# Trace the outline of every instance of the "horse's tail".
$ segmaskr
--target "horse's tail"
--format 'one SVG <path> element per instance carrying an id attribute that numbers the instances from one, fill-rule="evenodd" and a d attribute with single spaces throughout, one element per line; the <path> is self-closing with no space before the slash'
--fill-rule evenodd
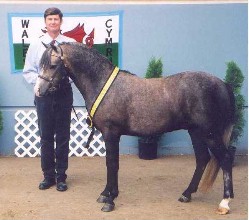
<path id="1" fill-rule="evenodd" d="M 227 83 L 225 83 L 229 97 L 230 101 L 230 104 L 229 108 L 230 106 L 228 113 L 228 123 L 230 124 L 234 124 L 237 119 L 236 116 L 236 106 L 235 99 L 234 90 L 235 88 L 231 85 Z"/>
<path id="2" fill-rule="evenodd" d="M 218 162 L 216 158 L 212 155 L 210 160 L 206 167 L 203 178 L 201 180 L 200 187 L 199 185 L 199 190 L 203 192 L 206 192 L 212 187 L 215 180 L 218 174 L 220 167 Z"/>
<path id="3" fill-rule="evenodd" d="M 206 192 L 212 187 L 215 180 L 218 174 L 220 167 L 220 166 L 217 159 L 216 159 L 214 155 L 211 155 L 211 158 L 205 170 L 203 178 L 202 178 L 199 190 L 203 192 Z M 228 147 L 229 143 L 233 128 L 233 124 L 230 124 L 225 130 L 223 136 L 223 142 L 225 147 Z"/>
<path id="4" fill-rule="evenodd" d="M 234 88 L 229 84 L 225 83 L 227 90 L 229 98 L 229 107 L 227 110 L 227 116 L 226 125 L 224 130 L 223 139 L 223 143 L 227 148 L 229 145 L 229 144 L 233 129 L 235 121 L 237 120 L 236 117 L 236 106 L 234 92 Z"/>
<path id="5" fill-rule="evenodd" d="M 212 187 L 215 180 L 218 174 L 220 167 L 220 166 L 217 159 L 216 159 L 214 155 L 212 155 L 210 160 L 206 168 L 200 185 L 199 190 L 203 192 L 206 192 Z M 222 140 L 225 147 L 227 148 L 229 145 L 230 140 L 233 129 L 235 117 L 235 100 L 233 91 L 231 87 L 227 84 L 226 85 L 230 101 L 229 103 L 230 103 L 228 111 L 228 119 L 222 136 Z"/>

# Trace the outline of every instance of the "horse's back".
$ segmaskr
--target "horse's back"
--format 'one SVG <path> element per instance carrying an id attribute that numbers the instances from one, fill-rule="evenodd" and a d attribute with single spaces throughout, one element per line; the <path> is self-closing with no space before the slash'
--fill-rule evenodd
<path id="1" fill-rule="evenodd" d="M 175 74 L 167 77 L 147 79 L 121 72 L 120 76 L 115 81 L 112 88 L 109 93 L 109 97 L 113 104 L 107 101 L 104 101 L 113 121 L 117 120 L 127 130 L 127 134 L 138 135 L 147 135 L 153 133 L 160 133 L 182 129 L 188 129 L 191 127 L 199 127 L 208 130 L 218 127 L 217 122 L 223 123 L 228 119 L 227 112 L 231 104 L 225 83 L 218 78 L 210 74 L 202 72 L 184 72 Z M 110 111 L 110 105 L 113 105 L 114 112 Z"/>

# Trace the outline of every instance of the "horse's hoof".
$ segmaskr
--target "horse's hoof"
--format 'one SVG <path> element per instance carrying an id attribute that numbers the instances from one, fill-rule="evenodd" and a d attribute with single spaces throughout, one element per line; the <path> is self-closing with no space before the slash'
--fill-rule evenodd
<path id="1" fill-rule="evenodd" d="M 191 197 L 189 198 L 185 197 L 187 196 L 182 195 L 178 200 L 178 201 L 186 203 L 191 201 Z"/>
<path id="2" fill-rule="evenodd" d="M 115 204 L 113 203 L 114 204 L 105 203 L 101 210 L 101 211 L 106 212 L 110 212 L 114 210 Z"/>
<path id="3" fill-rule="evenodd" d="M 109 198 L 103 195 L 100 195 L 97 200 L 98 203 L 106 203 L 108 199 Z"/>
<path id="4" fill-rule="evenodd" d="M 223 207 L 219 207 L 216 212 L 217 214 L 221 215 L 225 215 L 229 213 L 229 209 Z"/>

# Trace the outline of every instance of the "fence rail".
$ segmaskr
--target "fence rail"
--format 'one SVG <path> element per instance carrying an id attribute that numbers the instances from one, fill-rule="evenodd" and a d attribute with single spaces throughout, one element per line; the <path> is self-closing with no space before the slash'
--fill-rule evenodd
<path id="1" fill-rule="evenodd" d="M 71 120 L 70 136 L 69 149 L 69 156 L 78 156 L 76 157 L 89 156 L 91 157 L 96 156 L 105 156 L 106 153 L 105 146 L 102 135 L 97 129 L 94 134 L 93 139 L 90 144 L 88 149 L 84 147 L 86 144 L 91 131 L 86 123 L 87 113 L 86 109 L 76 109 L 77 119 L 76 115 L 72 111 Z M 40 145 L 39 140 L 40 140 L 37 120 L 37 115 L 36 110 L 18 110 L 15 114 L 16 123 L 14 128 L 16 133 L 15 140 L 15 144 L 17 145 L 15 149 L 15 155 L 18 157 L 33 157 L 40 156 Z"/>

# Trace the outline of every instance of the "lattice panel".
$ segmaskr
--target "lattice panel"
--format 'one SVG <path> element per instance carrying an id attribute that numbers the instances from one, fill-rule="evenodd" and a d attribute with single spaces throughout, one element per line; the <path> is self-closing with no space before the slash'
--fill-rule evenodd
<path id="1" fill-rule="evenodd" d="M 93 138 L 88 149 L 84 147 L 86 144 L 91 131 L 88 126 L 86 122 L 87 114 L 87 110 L 76 110 L 78 120 L 76 116 L 72 111 L 71 120 L 71 124 L 69 148 L 69 156 L 75 156 L 79 157 L 84 156 L 105 156 L 106 153 L 105 146 L 102 135 L 97 129 L 95 132 Z M 40 156 L 40 140 L 37 121 L 37 115 L 36 110 L 27 110 L 29 111 L 22 110 L 18 110 L 15 114 L 15 118 L 16 122 L 15 127 L 16 134 L 15 139 L 15 143 L 18 145 L 15 149 L 15 155 L 19 157 L 33 157 Z"/>

